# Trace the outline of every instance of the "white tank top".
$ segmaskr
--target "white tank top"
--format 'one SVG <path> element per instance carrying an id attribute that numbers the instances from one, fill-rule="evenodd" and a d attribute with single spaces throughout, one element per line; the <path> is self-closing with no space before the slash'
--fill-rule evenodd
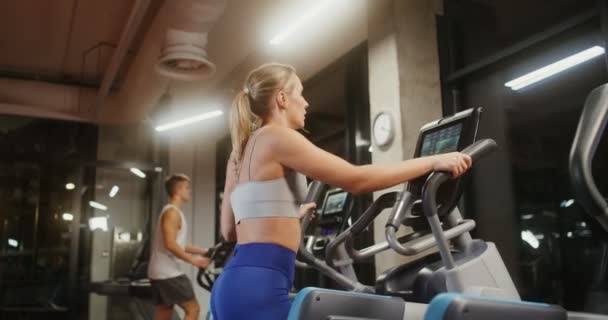
<path id="1" fill-rule="evenodd" d="M 181 217 L 181 227 L 177 234 L 176 242 L 181 247 L 185 249 L 187 232 L 187 225 L 186 220 L 181 210 L 174 205 L 168 204 L 163 209 L 159 217 L 151 247 L 151 255 L 148 270 L 148 278 L 157 280 L 173 278 L 184 274 L 180 266 L 182 262 L 167 249 L 164 244 L 164 239 L 161 227 L 162 218 L 167 209 L 172 208 L 178 211 Z"/>

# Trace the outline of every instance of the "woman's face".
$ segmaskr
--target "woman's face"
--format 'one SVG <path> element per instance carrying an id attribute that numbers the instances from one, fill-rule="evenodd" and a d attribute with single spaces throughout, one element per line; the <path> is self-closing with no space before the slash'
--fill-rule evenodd
<path id="1" fill-rule="evenodd" d="M 285 91 L 286 101 L 285 107 L 287 118 L 288 124 L 291 128 L 298 129 L 304 128 L 305 124 L 306 109 L 309 107 L 308 103 L 302 95 L 303 86 L 300 80 L 296 75 L 291 85 L 291 90 Z"/>

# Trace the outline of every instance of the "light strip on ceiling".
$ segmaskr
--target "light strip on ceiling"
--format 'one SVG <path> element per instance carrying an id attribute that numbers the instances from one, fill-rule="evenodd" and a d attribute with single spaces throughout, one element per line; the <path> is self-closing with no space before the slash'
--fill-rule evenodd
<path id="1" fill-rule="evenodd" d="M 119 190 L 119 187 L 115 185 L 114 185 L 110 191 L 109 193 L 109 197 L 111 198 L 115 197 Z"/>
<path id="2" fill-rule="evenodd" d="M 155 129 L 156 131 L 160 132 L 168 130 L 187 125 L 220 116 L 224 113 L 220 110 L 216 110 L 195 116 L 165 124 L 157 126 Z"/>
<path id="3" fill-rule="evenodd" d="M 107 206 L 104 205 L 100 203 L 93 201 L 89 201 L 89 205 L 94 208 L 97 209 L 105 211 L 107 210 Z"/>
<path id="4" fill-rule="evenodd" d="M 513 90 L 518 90 L 552 76 L 577 65 L 604 54 L 605 50 L 602 46 L 595 46 L 553 63 L 505 83 L 505 86 L 509 87 Z"/>
<path id="5" fill-rule="evenodd" d="M 537 249 L 539 249 L 538 248 L 540 244 L 539 240 L 536 237 L 532 232 L 528 230 L 525 230 L 521 232 L 521 236 L 522 240 L 523 240 L 529 244 L 532 248 Z"/>
<path id="6" fill-rule="evenodd" d="M 146 178 L 146 174 L 144 172 L 137 168 L 130 168 L 130 171 L 137 176 L 141 178 Z"/>
<path id="7" fill-rule="evenodd" d="M 11 239 L 9 237 L 8 242 L 9 246 L 16 248 L 20 245 L 19 244 L 17 240 Z"/>

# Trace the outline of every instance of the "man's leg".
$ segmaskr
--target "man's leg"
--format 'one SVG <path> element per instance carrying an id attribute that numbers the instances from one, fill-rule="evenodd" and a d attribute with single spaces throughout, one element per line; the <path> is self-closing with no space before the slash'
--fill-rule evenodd
<path id="1" fill-rule="evenodd" d="M 200 309 L 198 302 L 194 299 L 187 301 L 179 304 L 182 309 L 184 310 L 185 314 L 185 316 L 183 320 L 197 320 L 199 315 Z"/>
<path id="2" fill-rule="evenodd" d="M 158 320 L 170 320 L 172 319 L 173 311 L 173 307 L 174 306 L 170 305 L 158 304 L 160 305 L 156 305 L 156 315 L 155 319 Z"/>

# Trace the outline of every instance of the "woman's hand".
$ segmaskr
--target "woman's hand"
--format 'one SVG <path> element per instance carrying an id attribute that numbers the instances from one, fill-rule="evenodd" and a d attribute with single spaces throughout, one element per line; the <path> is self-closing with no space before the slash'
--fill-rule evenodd
<path id="1" fill-rule="evenodd" d="M 299 218 L 302 219 L 306 214 L 309 210 L 317 209 L 315 208 L 317 207 L 316 203 L 312 202 L 311 203 L 303 204 L 300 207 L 298 214 Z M 313 212 L 312 218 L 314 218 L 314 214 Z"/>
<path id="2" fill-rule="evenodd" d="M 448 153 L 432 156 L 432 163 L 433 171 L 440 171 L 447 172 L 451 173 L 452 177 L 456 178 L 460 176 L 466 172 L 472 165 L 472 161 L 471 157 L 463 153 L 457 152 Z"/>

